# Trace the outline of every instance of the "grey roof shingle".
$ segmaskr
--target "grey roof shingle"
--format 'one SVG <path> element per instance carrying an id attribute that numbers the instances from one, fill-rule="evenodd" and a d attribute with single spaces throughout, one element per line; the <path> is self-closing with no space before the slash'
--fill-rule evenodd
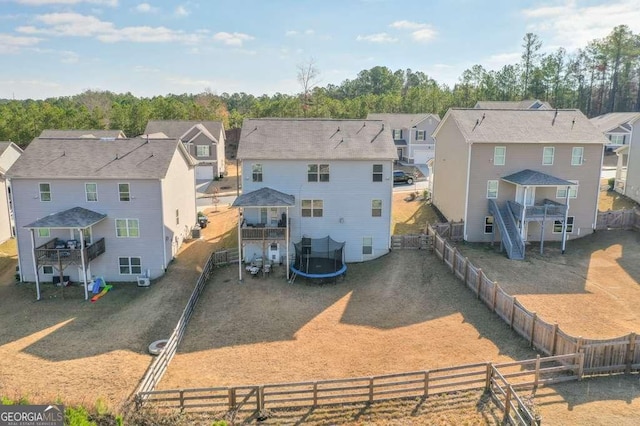
<path id="1" fill-rule="evenodd" d="M 374 120 L 303 119 L 281 119 L 268 118 L 264 119 L 244 119 L 238 150 L 237 158 L 243 159 L 330 160 L 392 160 L 398 157 L 390 132 L 385 130 L 383 122 Z"/>
<path id="2" fill-rule="evenodd" d="M 107 138 L 127 138 L 122 130 L 105 130 L 101 129 L 83 130 L 67 130 L 47 129 L 42 131 L 39 137 L 44 138 L 62 139 L 71 138 L 81 138 L 85 139 L 90 138 L 96 139 Z"/>
<path id="3" fill-rule="evenodd" d="M 528 169 L 526 169 L 519 172 L 506 176 L 502 177 L 502 180 L 521 185 L 542 186 L 572 186 L 576 185 L 575 183 L 544 173 Z"/>
<path id="4" fill-rule="evenodd" d="M 6 149 L 10 146 L 12 142 L 3 141 L 1 142 L 0 143 L 0 155 L 2 155 Z"/>
<path id="5" fill-rule="evenodd" d="M 24 228 L 87 228 L 97 223 L 106 218 L 106 214 L 96 212 L 80 207 L 75 207 L 64 211 L 51 214 L 35 221 L 30 224 L 24 226 Z"/>
<path id="6" fill-rule="evenodd" d="M 147 124 L 144 134 L 148 135 L 158 133 L 163 133 L 170 138 L 179 139 L 193 127 L 201 123 L 204 127 L 217 142 L 220 134 L 223 129 L 222 122 L 218 121 L 177 120 L 150 120 Z"/>
<path id="7" fill-rule="evenodd" d="M 232 205 L 234 207 L 290 207 L 295 206 L 295 197 L 292 195 L 286 194 L 268 187 L 264 187 L 257 190 L 244 194 L 243 194 L 236 198 Z"/>
<path id="8" fill-rule="evenodd" d="M 440 117 L 436 114 L 427 113 L 413 114 L 382 113 L 370 113 L 366 116 L 368 120 L 379 120 L 386 121 L 392 129 L 411 128 L 431 116 L 437 121 L 440 122 Z"/>
<path id="9" fill-rule="evenodd" d="M 181 143 L 175 139 L 153 139 L 147 140 L 142 138 L 109 140 L 109 141 L 90 139 L 45 139 L 35 138 L 6 173 L 11 178 L 36 178 L 40 179 L 53 178 L 130 179 L 160 179 L 166 175 L 169 165 L 177 149 L 184 153 L 186 161 L 192 164 L 191 160 Z"/>
<path id="10" fill-rule="evenodd" d="M 552 109 L 551 105 L 547 102 L 542 101 L 535 99 L 529 99 L 531 100 L 513 101 L 478 101 L 475 106 L 475 108 L 484 109 L 530 109 L 535 103 L 539 103 L 548 109 Z"/>
<path id="11" fill-rule="evenodd" d="M 640 113 L 636 112 L 623 112 L 619 113 L 610 113 L 591 118 L 590 120 L 600 131 L 604 132 L 608 132 L 620 126 L 636 120 L 640 118 Z"/>
<path id="12" fill-rule="evenodd" d="M 454 120 L 467 142 L 474 143 L 538 143 L 605 144 L 609 142 L 598 129 L 578 110 L 498 110 L 476 109 L 450 109 L 447 114 L 449 118 Z M 438 128 L 433 136 L 437 137 Z"/>

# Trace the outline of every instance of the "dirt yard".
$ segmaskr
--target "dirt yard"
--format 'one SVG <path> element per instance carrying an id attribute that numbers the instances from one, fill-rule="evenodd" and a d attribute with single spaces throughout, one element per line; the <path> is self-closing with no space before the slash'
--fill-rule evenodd
<path id="1" fill-rule="evenodd" d="M 395 192 L 393 195 L 392 220 L 392 234 L 397 235 L 419 234 L 425 232 L 426 223 L 438 222 L 438 218 L 435 212 L 430 205 L 425 203 L 420 196 L 410 200 L 409 192 Z"/>

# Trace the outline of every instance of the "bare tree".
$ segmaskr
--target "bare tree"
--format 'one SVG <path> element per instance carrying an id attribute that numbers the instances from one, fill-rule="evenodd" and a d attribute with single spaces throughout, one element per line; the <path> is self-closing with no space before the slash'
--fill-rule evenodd
<path id="1" fill-rule="evenodd" d="M 297 65 L 297 79 L 302 89 L 301 99 L 303 112 L 305 117 L 307 116 L 307 112 L 312 103 L 312 92 L 314 87 L 320 82 L 319 77 L 320 73 L 313 58 L 311 58 L 307 61 Z"/>

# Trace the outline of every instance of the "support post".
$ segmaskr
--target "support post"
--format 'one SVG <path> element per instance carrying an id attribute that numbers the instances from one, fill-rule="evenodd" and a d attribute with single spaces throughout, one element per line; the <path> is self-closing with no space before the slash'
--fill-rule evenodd
<path id="1" fill-rule="evenodd" d="M 424 371 L 424 397 L 427 398 L 429 394 L 429 374 L 430 376 L 429 370 L 425 370 L 427 371 Z"/>
<path id="2" fill-rule="evenodd" d="M 238 210 L 238 266 L 239 282 L 242 282 L 243 279 L 242 274 L 242 233 L 241 235 L 242 229 L 242 208 L 239 207 Z"/>
<path id="3" fill-rule="evenodd" d="M 485 390 L 489 390 L 491 387 L 491 381 L 493 373 L 493 367 L 492 363 L 487 363 L 486 368 Z"/>
<path id="4" fill-rule="evenodd" d="M 511 405 L 511 401 L 513 390 L 511 384 L 507 385 L 507 386 L 505 398 L 505 408 L 504 413 L 503 424 L 508 424 L 510 423 L 509 419 L 510 417 Z"/>
<path id="5" fill-rule="evenodd" d="M 535 369 L 534 388 L 536 388 L 538 387 L 540 372 L 540 367 L 541 363 L 540 359 L 540 355 L 538 354 L 536 357 Z"/>
<path id="6" fill-rule="evenodd" d="M 556 345 L 558 328 L 558 324 L 554 323 L 552 330 L 551 340 L 550 351 L 550 355 L 554 357 L 556 350 Z"/>
<path id="7" fill-rule="evenodd" d="M 630 374 L 633 363 L 635 357 L 636 337 L 636 333 L 632 332 L 629 336 L 629 342 L 627 348 L 626 359 L 626 363 L 625 374 Z"/>
<path id="8" fill-rule="evenodd" d="M 497 300 L 497 296 L 498 282 L 496 281 L 494 281 L 494 285 L 492 299 L 492 308 L 491 306 L 492 312 L 495 312 L 496 308 Z"/>
<path id="9" fill-rule="evenodd" d="M 80 236 L 81 263 L 82 267 L 83 275 L 83 280 L 84 288 L 85 300 L 88 300 L 88 288 L 86 268 L 85 247 L 84 234 L 82 229 L 78 228 L 78 232 Z"/>
<path id="10" fill-rule="evenodd" d="M 286 245 L 286 271 L 287 281 L 289 280 L 290 276 L 290 259 L 289 248 L 290 244 L 289 237 L 290 239 L 289 217 L 289 207 L 286 207 L 286 225 L 285 223 L 286 229 L 285 228 L 286 233 L 285 237 Z"/>
<path id="11" fill-rule="evenodd" d="M 479 299 L 481 285 L 483 276 L 483 272 L 481 268 L 478 268 L 477 271 L 476 287 L 475 289 L 478 297 Z"/>
<path id="12" fill-rule="evenodd" d="M 369 403 L 371 403 L 373 402 L 374 394 L 374 379 L 375 378 L 371 377 L 369 379 Z"/>
<path id="13" fill-rule="evenodd" d="M 548 203 L 545 203 L 544 208 L 544 212 L 543 219 L 541 225 L 540 246 L 540 254 L 542 255 L 544 252 L 544 233 L 545 225 L 547 218 Z"/>
<path id="14" fill-rule="evenodd" d="M 30 229 L 30 234 L 32 246 L 32 257 L 35 276 L 36 290 L 37 300 L 41 300 L 40 283 L 39 278 L 38 267 L 36 257 L 36 251 L 34 229 Z"/>
<path id="15" fill-rule="evenodd" d="M 561 254 L 565 254 L 566 244 L 567 224 L 568 220 L 569 208 L 569 195 L 571 187 L 567 186 L 566 192 L 565 203 L 566 204 L 565 208 L 565 212 L 562 230 L 562 235 Z"/>
<path id="16" fill-rule="evenodd" d="M 532 314 L 532 323 L 530 335 L 530 339 L 529 340 L 532 347 L 534 346 L 535 324 L 537 319 L 537 314 L 538 313 L 534 312 Z"/>
<path id="17" fill-rule="evenodd" d="M 511 329 L 512 328 L 513 330 L 513 325 L 515 313 L 516 298 L 514 295 L 512 298 L 512 304 L 511 308 L 510 319 L 509 324 Z"/>

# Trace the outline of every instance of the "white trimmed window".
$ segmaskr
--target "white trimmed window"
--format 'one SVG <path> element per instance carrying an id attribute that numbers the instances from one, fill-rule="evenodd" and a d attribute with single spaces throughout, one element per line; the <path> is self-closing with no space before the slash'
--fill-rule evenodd
<path id="1" fill-rule="evenodd" d="M 422 141 L 426 140 L 426 131 L 424 130 L 416 130 L 416 141 Z"/>
<path id="2" fill-rule="evenodd" d="M 119 200 L 122 201 L 129 201 L 131 200 L 130 191 L 130 187 L 129 183 L 119 183 L 118 186 L 119 196 Z"/>
<path id="3" fill-rule="evenodd" d="M 571 165 L 573 166 L 578 165 L 582 165 L 584 160 L 584 148 L 582 147 L 574 147 L 572 148 L 572 152 Z"/>
<path id="4" fill-rule="evenodd" d="M 97 202 L 98 200 L 97 188 L 97 184 L 95 183 L 85 183 L 85 187 L 86 199 L 87 202 Z"/>
<path id="5" fill-rule="evenodd" d="M 611 145 L 624 145 L 625 139 L 625 135 L 623 134 L 612 134 L 608 135 L 610 142 Z"/>
<path id="6" fill-rule="evenodd" d="M 565 199 L 566 199 L 567 193 L 567 186 L 558 186 L 557 189 L 556 194 L 556 198 Z M 574 186 L 569 187 L 569 198 L 577 198 L 578 188 L 578 181 L 570 181 L 576 185 Z"/>
<path id="7" fill-rule="evenodd" d="M 373 238 L 371 237 L 363 237 L 363 241 L 362 252 L 363 255 L 369 255 L 373 254 Z"/>
<path id="8" fill-rule="evenodd" d="M 373 182 L 382 182 L 383 180 L 383 165 L 381 164 L 374 164 L 373 167 Z"/>
<path id="9" fill-rule="evenodd" d="M 492 234 L 493 232 L 494 221 L 494 217 L 492 216 L 486 216 L 484 222 L 484 233 L 487 234 Z"/>
<path id="10" fill-rule="evenodd" d="M 263 168 L 262 164 L 252 164 L 252 181 L 255 182 L 262 182 L 263 180 Z"/>
<path id="11" fill-rule="evenodd" d="M 554 222 L 553 233 L 562 233 L 563 221 L 561 220 L 555 220 Z M 567 233 L 572 233 L 573 230 L 574 218 L 573 216 L 569 216 L 567 219 Z"/>
<path id="12" fill-rule="evenodd" d="M 381 217 L 382 215 L 382 200 L 380 199 L 375 199 L 373 200 L 372 201 L 372 217 Z"/>
<path id="13" fill-rule="evenodd" d="M 42 266 L 42 273 L 45 275 L 53 275 L 54 271 L 53 267 L 49 265 L 46 265 Z"/>
<path id="14" fill-rule="evenodd" d="M 393 129 L 392 132 L 392 136 L 394 140 L 401 140 L 402 138 L 402 129 Z"/>
<path id="15" fill-rule="evenodd" d="M 301 209 L 302 207 L 301 216 L 304 217 L 323 217 L 323 200 L 301 200 Z"/>
<path id="16" fill-rule="evenodd" d="M 308 164 L 308 182 L 329 182 L 330 174 L 330 168 L 328 164 Z"/>
<path id="17" fill-rule="evenodd" d="M 115 219 L 116 229 L 116 236 L 122 238 L 135 238 L 139 237 L 139 219 Z"/>
<path id="18" fill-rule="evenodd" d="M 210 155 L 210 146 L 208 145 L 196 145 L 196 156 L 199 157 L 209 157 Z"/>
<path id="19" fill-rule="evenodd" d="M 142 270 L 141 265 L 141 257 L 119 257 L 119 271 L 121 275 L 128 275 L 141 274 Z"/>
<path id="20" fill-rule="evenodd" d="M 542 165 L 553 165 L 554 161 L 555 147 L 544 147 L 543 150 L 543 154 Z"/>
<path id="21" fill-rule="evenodd" d="M 50 229 L 48 228 L 39 228 L 37 231 L 38 237 L 43 238 L 49 238 L 50 236 Z"/>
<path id="22" fill-rule="evenodd" d="M 39 183 L 39 195 L 40 201 L 47 202 L 51 201 L 52 197 L 51 196 L 51 187 L 49 183 Z"/>
<path id="23" fill-rule="evenodd" d="M 502 146 L 496 146 L 494 149 L 494 162 L 493 160 L 494 165 L 499 166 L 505 165 L 506 153 L 506 147 Z"/>
<path id="24" fill-rule="evenodd" d="M 497 199 L 498 197 L 498 180 L 488 180 L 487 183 L 487 198 L 490 199 Z"/>

